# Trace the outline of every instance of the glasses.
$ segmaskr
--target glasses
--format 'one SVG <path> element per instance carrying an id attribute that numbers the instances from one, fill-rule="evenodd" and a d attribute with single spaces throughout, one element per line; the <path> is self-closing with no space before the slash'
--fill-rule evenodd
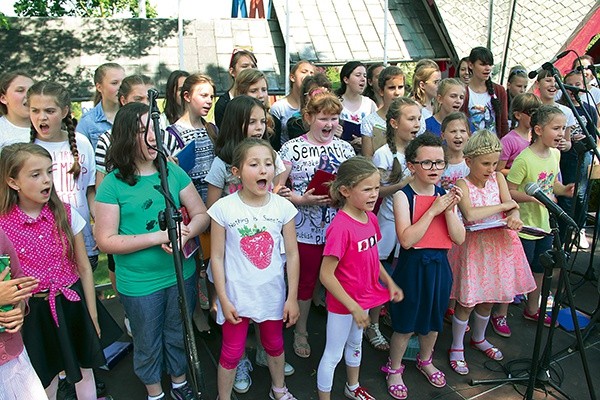
<path id="1" fill-rule="evenodd" d="M 420 164 L 422 169 L 427 170 L 432 170 L 434 167 L 438 170 L 443 170 L 446 166 L 446 161 L 444 160 L 438 160 L 434 161 L 430 160 L 425 160 L 421 161 L 412 161 L 412 164 Z"/>

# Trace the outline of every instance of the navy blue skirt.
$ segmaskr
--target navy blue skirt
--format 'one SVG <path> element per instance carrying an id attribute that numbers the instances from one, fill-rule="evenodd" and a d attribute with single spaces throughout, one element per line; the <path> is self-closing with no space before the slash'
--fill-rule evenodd
<path id="1" fill-rule="evenodd" d="M 442 332 L 443 318 L 447 308 L 452 285 L 452 272 L 448 262 L 446 250 L 426 249 L 404 249 L 399 254 L 398 263 L 393 273 L 392 277 L 396 283 L 404 291 L 404 299 L 397 303 L 390 303 L 390 312 L 393 330 L 399 333 L 414 333 L 425 335 L 431 331 Z"/>

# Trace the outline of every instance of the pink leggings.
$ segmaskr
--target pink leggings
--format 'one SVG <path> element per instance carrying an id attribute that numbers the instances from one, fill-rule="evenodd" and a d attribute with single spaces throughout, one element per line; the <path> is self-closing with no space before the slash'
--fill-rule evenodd
<path id="1" fill-rule="evenodd" d="M 324 245 L 298 243 L 299 256 L 300 262 L 300 269 L 298 293 L 298 300 L 303 301 L 312 299 L 314 289 L 319 276 L 320 268 L 323 257 Z"/>
<path id="2" fill-rule="evenodd" d="M 231 370 L 236 368 L 245 351 L 245 345 L 250 319 L 242 316 L 242 321 L 237 324 L 232 324 L 226 320 L 222 327 L 223 340 L 219 363 L 223 368 Z M 268 320 L 258 324 L 260 333 L 260 340 L 267 354 L 272 357 L 276 357 L 284 353 L 283 332 L 283 320 Z"/>

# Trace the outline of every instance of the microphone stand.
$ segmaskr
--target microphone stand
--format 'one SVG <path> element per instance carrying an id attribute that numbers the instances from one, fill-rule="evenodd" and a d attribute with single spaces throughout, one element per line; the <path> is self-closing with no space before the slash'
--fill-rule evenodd
<path id="1" fill-rule="evenodd" d="M 594 156 L 600 161 L 600 154 L 598 150 L 596 142 L 591 137 L 592 132 L 588 132 L 587 128 L 577 110 L 570 96 L 566 95 L 565 98 L 583 132 L 585 137 L 582 141 L 586 152 L 591 150 Z M 594 280 L 594 260 L 596 247 L 598 242 L 598 236 L 600 228 L 600 208 L 596 213 L 594 227 L 594 231 L 590 255 L 590 260 L 588 268 L 584 274 L 584 278 L 587 280 Z M 551 71 L 556 83 L 565 95 L 567 90 L 562 81 L 559 73 L 552 64 L 548 65 L 544 65 L 544 67 Z M 584 106 L 582 106 L 583 113 L 588 121 L 592 121 L 591 117 L 588 113 Z M 597 141 L 600 135 L 597 128 L 594 128 L 594 134 Z M 577 94 L 575 94 L 580 104 L 582 104 L 582 102 Z M 577 187 L 579 182 L 577 180 L 575 193 L 577 193 Z M 587 214 L 586 210 L 581 210 L 582 213 Z M 587 203 L 585 200 L 583 204 Z M 593 160 L 591 164 L 593 166 Z"/>
<path id="2" fill-rule="evenodd" d="M 150 114 L 156 137 L 156 145 L 158 157 L 158 168 L 161 185 L 157 189 L 165 198 L 165 210 L 160 212 L 158 218 L 161 230 L 167 230 L 173 253 L 173 259 L 178 291 L 178 300 L 184 331 L 184 342 L 188 358 L 189 380 L 196 400 L 203 400 L 204 379 L 198 356 L 191 315 L 187 312 L 189 308 L 184 283 L 182 252 L 180 248 L 177 226 L 182 220 L 182 216 L 175 205 L 169 189 L 167 168 L 163 142 L 163 133 L 160 127 L 160 112 L 157 105 L 158 92 L 152 88 L 148 93 L 150 104 Z M 145 142 L 147 143 L 147 135 L 148 129 L 146 129 Z"/>

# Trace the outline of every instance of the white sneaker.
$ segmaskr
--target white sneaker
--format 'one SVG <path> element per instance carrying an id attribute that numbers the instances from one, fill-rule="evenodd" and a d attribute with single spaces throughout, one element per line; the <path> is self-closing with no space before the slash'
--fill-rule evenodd
<path id="1" fill-rule="evenodd" d="M 266 367 L 268 368 L 267 356 L 266 352 L 262 346 L 258 346 L 257 348 L 255 364 L 262 367 Z M 284 366 L 284 376 L 290 376 L 294 374 L 295 370 L 295 369 L 292 365 L 285 361 Z"/>
<path id="2" fill-rule="evenodd" d="M 235 378 L 233 386 L 233 390 L 238 393 L 241 394 L 248 392 L 252 384 L 252 380 L 249 373 L 253 370 L 252 364 L 246 355 L 240 361 L 237 367 L 236 372 Z"/>
<path id="3" fill-rule="evenodd" d="M 587 239 L 585 229 L 581 229 L 579 232 L 579 238 L 578 247 L 582 249 L 589 249 L 590 245 Z"/>

